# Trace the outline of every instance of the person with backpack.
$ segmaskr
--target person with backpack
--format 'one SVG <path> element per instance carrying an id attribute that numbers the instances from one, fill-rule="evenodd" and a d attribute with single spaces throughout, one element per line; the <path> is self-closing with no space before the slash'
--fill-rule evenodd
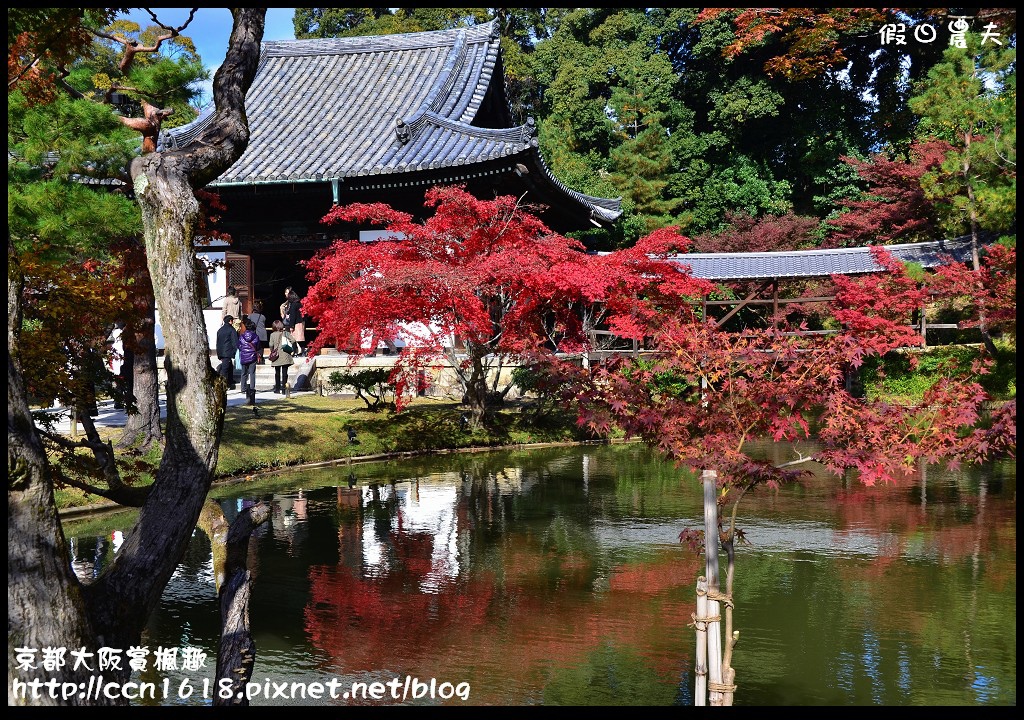
<path id="1" fill-rule="evenodd" d="M 257 356 L 257 364 L 261 365 L 264 364 L 264 356 L 263 349 L 268 347 L 267 319 L 263 312 L 263 301 L 256 298 L 253 302 L 253 312 L 249 314 L 249 318 L 255 325 L 255 331 L 259 338 L 260 342 L 260 350 Z"/>

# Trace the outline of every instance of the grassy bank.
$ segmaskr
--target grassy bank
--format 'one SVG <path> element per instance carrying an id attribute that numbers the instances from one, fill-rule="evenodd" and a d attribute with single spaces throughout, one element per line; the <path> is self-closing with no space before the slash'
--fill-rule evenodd
<path id="1" fill-rule="evenodd" d="M 528 406 L 512 404 L 498 411 L 489 430 L 465 431 L 460 420 L 464 408 L 456 402 L 419 398 L 401 413 L 369 411 L 361 400 L 303 394 L 260 404 L 256 417 L 245 405 L 227 408 L 215 480 L 226 480 L 299 465 L 401 453 L 417 453 L 479 447 L 491 447 L 594 439 L 576 427 L 575 417 L 567 413 L 535 416 Z M 976 346 L 949 346 L 922 352 L 894 354 L 884 375 L 870 362 L 861 372 L 864 394 L 871 399 L 882 397 L 895 402 L 916 403 L 939 377 L 951 373 L 973 379 L 972 364 L 980 352 Z M 998 400 L 1015 398 L 1016 358 L 1015 343 L 1001 343 L 994 372 L 978 378 L 988 392 Z M 151 471 L 160 460 L 156 449 L 143 459 L 124 454 L 118 464 L 126 478 L 135 473 L 137 485 L 153 481 Z M 103 501 L 74 489 L 59 489 L 56 494 L 59 508 L 81 507 Z M 104 430 L 104 437 L 118 438 L 120 429 Z M 348 429 L 355 431 L 356 441 L 350 443 Z"/>
<path id="2" fill-rule="evenodd" d="M 215 479 L 219 481 L 297 465 L 395 453 L 413 453 L 465 448 L 576 441 L 593 438 L 576 428 L 574 417 L 549 415 L 536 418 L 521 406 L 513 404 L 499 410 L 490 430 L 465 431 L 460 421 L 463 409 L 458 403 L 424 398 L 417 399 L 401 413 L 368 411 L 362 401 L 304 394 L 260 404 L 257 416 L 245 405 L 227 408 Z M 56 491 L 58 508 L 78 507 L 103 502 L 102 498 L 69 488 Z M 142 460 L 155 466 L 160 458 L 155 450 Z M 151 482 L 152 476 L 143 470 L 137 483 Z M 105 437 L 116 438 L 121 430 L 104 430 Z M 125 464 L 137 465 L 141 459 L 125 457 Z M 349 441 L 348 428 L 355 431 L 356 442 Z"/>
<path id="3" fill-rule="evenodd" d="M 586 439 L 575 427 L 571 418 L 548 418 L 536 423 L 516 405 L 500 410 L 492 429 L 470 432 L 462 429 L 460 421 L 463 408 L 455 402 L 419 398 L 401 413 L 367 411 L 361 401 L 311 395 L 264 404 L 255 418 L 247 408 L 235 407 L 228 409 L 216 475 L 223 478 L 294 465 L 372 455 Z M 351 443 L 348 436 L 350 426 L 356 433 L 356 441 Z"/>

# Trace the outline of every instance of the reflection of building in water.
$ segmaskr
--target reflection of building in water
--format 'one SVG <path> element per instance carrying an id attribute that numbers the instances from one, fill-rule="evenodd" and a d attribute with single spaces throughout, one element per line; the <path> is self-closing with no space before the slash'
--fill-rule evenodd
<path id="1" fill-rule="evenodd" d="M 271 525 L 274 537 L 282 540 L 287 543 L 289 553 L 294 555 L 298 553 L 308 536 L 307 499 L 302 489 L 295 493 L 275 495 L 271 503 Z"/>
<path id="2" fill-rule="evenodd" d="M 68 538 L 69 552 L 72 568 L 80 580 L 88 581 L 98 577 L 102 570 L 112 562 L 123 541 L 123 532 L 115 529 L 109 536 L 91 537 L 78 537 L 72 536 Z"/>
<path id="3" fill-rule="evenodd" d="M 488 522 L 502 511 L 501 499 L 525 492 L 538 481 L 538 477 L 525 475 L 520 468 L 506 468 L 473 475 L 467 472 L 446 472 L 419 479 L 388 485 L 373 484 L 359 488 L 338 488 L 338 508 L 344 513 L 359 503 L 363 509 L 358 521 L 361 546 L 360 572 L 369 577 L 383 577 L 395 572 L 405 571 L 415 578 L 421 592 L 436 593 L 444 583 L 454 580 L 467 569 L 470 529 L 476 526 L 476 517 Z M 342 559 L 351 557 L 351 532 L 343 519 L 339 532 L 340 551 Z"/>
<path id="4" fill-rule="evenodd" d="M 452 485 L 438 486 L 417 483 L 380 487 L 378 491 L 379 500 L 375 501 L 373 487 L 363 488 L 363 499 L 368 504 L 375 502 L 387 505 L 389 500 L 393 501 L 395 513 L 390 519 L 390 532 L 382 538 L 379 523 L 380 516 L 365 518 L 362 536 L 364 569 L 371 575 L 385 575 L 391 568 L 395 553 L 401 554 L 404 563 L 425 563 L 419 576 L 419 588 L 424 592 L 437 592 L 443 582 L 457 578 L 460 569 L 456 510 L 459 497 L 458 487 Z"/>
<path id="5" fill-rule="evenodd" d="M 462 486 L 463 494 L 469 495 L 473 489 L 482 489 L 490 493 L 497 493 L 503 495 L 509 495 L 527 492 L 538 480 L 537 476 L 527 475 L 520 467 L 508 467 L 495 472 L 488 471 L 479 475 L 462 472 L 451 472 L 441 473 L 437 475 L 441 482 L 453 482 Z"/>

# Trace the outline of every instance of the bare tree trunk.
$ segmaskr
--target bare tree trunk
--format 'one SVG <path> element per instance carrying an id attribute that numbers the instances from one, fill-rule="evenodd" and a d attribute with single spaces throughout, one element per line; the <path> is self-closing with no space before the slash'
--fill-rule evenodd
<path id="1" fill-rule="evenodd" d="M 209 538 L 211 545 L 211 551 L 216 591 L 219 595 L 226 576 L 225 566 L 226 558 L 227 537 L 229 526 L 219 504 L 211 498 L 208 498 L 205 503 L 197 525 Z"/>
<path id="2" fill-rule="evenodd" d="M 467 349 L 471 357 L 472 366 L 469 377 L 466 383 L 465 394 L 463 402 L 470 408 L 470 423 L 473 428 L 480 428 L 484 426 L 488 410 L 488 392 L 486 380 L 486 373 L 483 361 L 478 349 L 474 344 L 467 343 Z"/>
<path id="3" fill-rule="evenodd" d="M 194 231 L 201 211 L 193 190 L 216 178 L 244 151 L 249 137 L 244 114 L 244 95 L 255 74 L 266 10 L 233 9 L 234 23 L 228 54 L 213 83 L 218 106 L 211 125 L 190 146 L 178 151 L 154 153 L 135 158 L 130 168 L 136 198 L 142 210 L 143 231 L 150 276 L 161 317 L 165 319 L 167 423 L 164 453 L 151 491 L 113 564 L 87 591 L 94 628 L 110 646 L 124 647 L 134 643 L 184 551 L 203 506 L 215 468 L 226 403 L 226 388 L 211 369 L 200 285 L 195 269 Z M 142 610 L 125 618 L 124 606 Z"/>
<path id="4" fill-rule="evenodd" d="M 56 510 L 49 467 L 42 444 L 31 419 L 18 352 L 18 331 L 22 322 L 21 307 L 22 278 L 9 244 L 8 296 L 8 691 L 9 705 L 81 705 L 110 704 L 109 700 L 78 697 L 77 693 L 66 700 L 25 684 L 34 680 L 88 683 L 90 672 L 68 666 L 52 671 L 43 668 L 41 648 L 57 646 L 96 653 L 98 645 L 89 622 L 79 584 L 71 568 L 70 555 Z"/>
<path id="5" fill-rule="evenodd" d="M 250 507 L 233 521 L 227 534 L 225 562 L 225 581 L 220 590 L 221 618 L 222 625 L 217 667 L 216 686 L 220 690 L 225 687 L 224 680 L 229 680 L 231 693 L 226 699 L 219 690 L 215 695 L 214 706 L 249 706 L 249 701 L 245 689 L 254 668 L 256 648 L 249 626 L 249 602 L 254 574 L 249 567 L 248 561 L 250 538 L 254 529 L 270 518 L 269 506 L 259 503 Z"/>
<path id="6" fill-rule="evenodd" d="M 971 165 L 970 158 L 971 132 L 964 132 L 964 156 L 962 171 L 968 195 L 969 216 L 971 239 L 972 268 L 976 273 L 980 272 L 979 227 L 975 192 L 970 180 Z M 979 330 L 982 336 L 983 343 L 990 354 L 996 355 L 997 349 L 988 330 L 986 306 L 983 298 L 979 298 Z"/>

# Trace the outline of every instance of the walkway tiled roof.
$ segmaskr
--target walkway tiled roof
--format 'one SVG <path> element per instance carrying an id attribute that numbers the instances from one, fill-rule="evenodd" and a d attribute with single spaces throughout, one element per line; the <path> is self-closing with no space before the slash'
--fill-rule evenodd
<path id="1" fill-rule="evenodd" d="M 726 280 L 817 277 L 839 274 L 859 274 L 879 272 L 884 269 L 875 262 L 868 247 L 836 249 L 821 249 L 800 251 L 733 253 L 699 253 L 675 255 L 671 260 L 691 267 L 691 275 L 711 280 Z M 886 250 L 902 261 L 918 263 L 924 267 L 933 267 L 943 264 L 948 256 L 965 263 L 971 259 L 970 236 L 964 236 L 952 240 L 883 246 Z"/>
<path id="2" fill-rule="evenodd" d="M 498 171 L 530 170 L 531 180 L 540 179 L 549 193 L 568 202 L 580 203 L 595 219 L 609 223 L 621 214 L 619 199 L 594 198 L 571 190 L 553 177 L 540 156 L 534 123 L 502 129 L 473 125 L 492 84 L 497 82 L 504 115 L 508 117 L 496 23 L 492 22 L 462 29 L 350 38 L 263 42 L 259 69 L 245 100 L 251 135 L 246 152 L 211 186 L 340 181 L 343 187 L 364 188 L 373 182 L 401 183 L 410 172 L 450 170 L 448 182 L 462 181 L 476 173 L 495 173 L 495 163 L 480 164 L 500 160 Z M 193 123 L 162 133 L 162 148 L 184 147 L 212 118 L 212 104 Z"/>

